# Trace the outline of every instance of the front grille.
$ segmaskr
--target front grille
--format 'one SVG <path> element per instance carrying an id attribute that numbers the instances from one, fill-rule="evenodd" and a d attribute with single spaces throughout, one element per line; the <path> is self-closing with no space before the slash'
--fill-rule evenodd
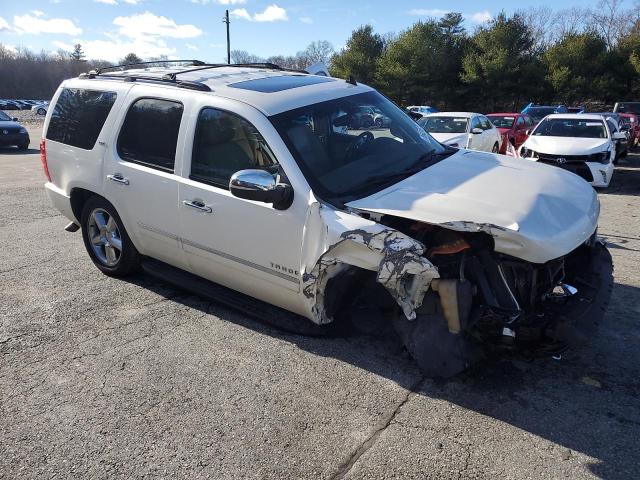
<path id="1" fill-rule="evenodd" d="M 583 162 L 565 163 L 559 163 L 554 160 L 547 160 L 539 159 L 538 162 L 558 167 L 571 172 L 579 176 L 588 182 L 593 182 L 593 176 L 590 170 L 587 165 Z"/>
<path id="2" fill-rule="evenodd" d="M 558 159 L 565 159 L 560 162 L 567 163 L 584 162 L 589 160 L 589 155 L 558 155 L 538 153 L 538 157 L 540 161 L 544 161 L 546 163 L 550 162 L 557 163 Z"/>

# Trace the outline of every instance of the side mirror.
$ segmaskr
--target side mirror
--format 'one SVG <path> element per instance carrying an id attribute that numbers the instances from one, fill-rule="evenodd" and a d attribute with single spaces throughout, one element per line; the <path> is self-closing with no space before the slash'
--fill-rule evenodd
<path id="1" fill-rule="evenodd" d="M 18 120 L 18 118 L 17 117 L 13 117 L 12 120 L 12 121 L 17 122 Z"/>
<path id="2" fill-rule="evenodd" d="M 473 128 L 471 131 L 472 134 L 481 134 L 483 133 L 483 129 L 476 127 L 477 128 Z"/>
<path id="3" fill-rule="evenodd" d="M 233 174 L 229 183 L 229 189 L 231 194 L 239 198 L 273 204 L 274 208 L 280 210 L 286 210 L 293 203 L 293 189 L 289 184 L 277 183 L 275 177 L 267 171 L 256 169 L 247 169 L 241 170 Z"/>
<path id="4" fill-rule="evenodd" d="M 622 140 L 627 138 L 624 132 L 615 132 L 614 134 L 613 132 L 612 138 L 616 140 Z"/>

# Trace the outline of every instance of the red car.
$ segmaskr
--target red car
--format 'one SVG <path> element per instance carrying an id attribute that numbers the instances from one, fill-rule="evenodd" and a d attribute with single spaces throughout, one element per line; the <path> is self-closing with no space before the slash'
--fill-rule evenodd
<path id="1" fill-rule="evenodd" d="M 502 138 L 499 154 L 505 154 L 509 141 L 517 150 L 528 137 L 528 132 L 535 126 L 535 122 L 528 114 L 514 113 L 491 113 L 486 115 L 499 131 Z"/>
<path id="2" fill-rule="evenodd" d="M 629 149 L 637 146 L 640 141 L 640 118 L 637 114 L 633 113 L 619 113 L 620 116 L 625 124 L 627 124 L 631 133 L 629 140 Z"/>

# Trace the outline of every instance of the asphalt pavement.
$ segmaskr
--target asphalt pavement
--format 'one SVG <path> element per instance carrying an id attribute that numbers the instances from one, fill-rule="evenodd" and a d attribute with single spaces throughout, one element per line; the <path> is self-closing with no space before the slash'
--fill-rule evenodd
<path id="1" fill-rule="evenodd" d="M 141 274 L 126 280 L 105 277 L 90 263 L 79 234 L 62 230 L 68 221 L 50 206 L 43 189 L 44 178 L 37 149 L 39 133 L 32 128 L 32 150 L 26 153 L 0 148 L 0 478 L 311 478 L 315 479 L 448 478 L 573 478 L 635 479 L 640 473 L 640 158 L 634 154 L 620 163 L 610 189 L 600 193 L 603 208 L 599 233 L 608 240 L 615 263 L 615 288 L 604 326 L 590 346 L 564 354 L 562 360 L 512 358 L 491 361 L 447 382 L 425 379 L 395 340 L 355 334 L 335 339 L 308 338 L 284 333 L 216 304 L 182 292 Z"/>

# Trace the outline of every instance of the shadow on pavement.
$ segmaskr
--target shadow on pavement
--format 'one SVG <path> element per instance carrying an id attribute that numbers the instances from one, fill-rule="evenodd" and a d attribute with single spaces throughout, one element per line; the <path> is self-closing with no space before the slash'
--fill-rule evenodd
<path id="1" fill-rule="evenodd" d="M 616 165 L 614 174 L 609 188 L 599 190 L 599 193 L 606 194 L 629 195 L 636 195 L 640 194 L 640 154 L 636 153 L 631 153 L 625 159 L 620 159 L 618 164 Z"/>
<path id="2" fill-rule="evenodd" d="M 21 150 L 16 147 L 0 147 L 0 155 L 19 155 L 38 154 L 40 153 L 39 149 L 29 148 L 25 150 Z"/>
<path id="3" fill-rule="evenodd" d="M 615 285 L 609 310 L 598 336 L 591 345 L 568 353 L 559 361 L 548 358 L 529 360 L 517 357 L 488 360 L 459 376 L 449 380 L 427 380 L 420 382 L 421 374 L 393 335 L 373 336 L 352 331 L 342 338 L 315 338 L 286 333 L 213 303 L 205 307 L 197 297 L 186 295 L 151 277 L 139 275 L 128 280 L 182 304 L 212 314 L 246 328 L 296 344 L 300 348 L 315 355 L 334 358 L 390 380 L 426 398 L 441 399 L 501 421 L 552 442 L 570 451 L 579 452 L 595 459 L 588 467 L 595 476 L 614 480 L 632 478 L 640 469 L 640 450 L 637 445 L 640 428 L 640 330 L 637 320 L 640 315 L 640 289 L 622 284 Z"/>

